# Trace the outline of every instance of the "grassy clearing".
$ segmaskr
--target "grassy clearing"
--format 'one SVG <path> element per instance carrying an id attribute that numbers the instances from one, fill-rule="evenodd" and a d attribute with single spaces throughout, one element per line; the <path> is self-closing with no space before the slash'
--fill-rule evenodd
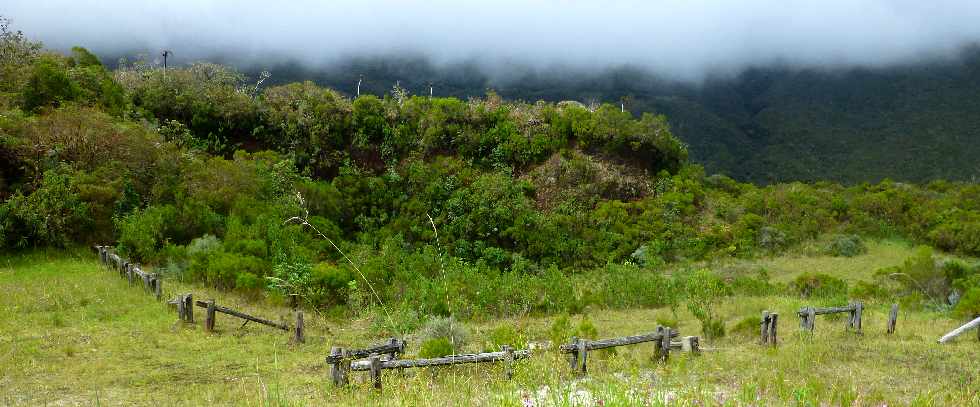
<path id="1" fill-rule="evenodd" d="M 615 354 L 600 352 L 590 359 L 590 376 L 580 379 L 569 373 L 566 361 L 545 350 L 518 366 L 513 381 L 503 380 L 499 365 L 387 372 L 382 395 L 370 390 L 363 374 L 355 374 L 351 389 L 334 389 L 327 380 L 328 368 L 321 362 L 332 344 L 361 345 L 372 342 L 368 319 L 337 320 L 314 314 L 307 317 L 308 344 L 291 346 L 287 334 L 260 325 L 246 324 L 218 315 L 218 333 L 207 335 L 200 325 L 179 325 L 174 312 L 100 267 L 90 253 L 36 253 L 0 260 L 0 404 L 9 405 L 323 405 L 587 405 L 662 405 L 697 400 L 706 404 L 821 405 L 980 405 L 980 345 L 973 334 L 941 347 L 935 339 L 961 322 L 933 312 L 902 312 L 897 335 L 884 335 L 887 304 L 869 303 L 863 337 L 843 331 L 844 320 L 819 317 L 815 336 L 800 335 L 793 312 L 805 302 L 781 296 L 732 298 L 719 309 L 730 328 L 765 309 L 780 311 L 782 344 L 776 350 L 758 347 L 754 331 L 732 332 L 725 338 L 705 344 L 712 349 L 699 357 L 677 355 L 665 366 L 649 361 L 653 346 L 621 347 Z M 592 310 L 587 313 L 603 337 L 653 330 L 658 318 L 674 318 L 667 309 L 619 311 Z M 236 295 L 167 283 L 166 295 L 192 290 L 199 298 L 216 297 L 220 303 L 272 318 L 288 315 L 288 310 Z M 534 339 L 545 339 L 552 319 L 531 317 L 473 323 L 474 338 L 500 324 L 514 324 Z M 849 260 L 877 268 L 896 262 L 907 249 L 896 243 L 872 244 L 867 255 Z M 791 257 L 760 261 L 765 266 L 786 265 L 786 270 L 810 270 L 811 265 L 791 266 L 806 259 Z M 682 333 L 697 333 L 697 323 L 684 311 L 678 315 Z M 410 338 L 410 353 L 417 351 L 418 343 Z M 835 263 L 821 263 L 829 272 Z"/>

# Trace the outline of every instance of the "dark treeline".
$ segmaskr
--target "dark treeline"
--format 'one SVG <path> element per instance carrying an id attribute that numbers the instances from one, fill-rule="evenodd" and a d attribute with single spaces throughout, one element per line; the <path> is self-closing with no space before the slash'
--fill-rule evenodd
<path id="1" fill-rule="evenodd" d="M 5 26 L 0 51 L 0 242 L 4 250 L 112 242 L 127 258 L 156 265 L 163 275 L 261 295 L 299 294 L 310 306 L 359 309 L 376 301 L 363 284 L 370 281 L 404 324 L 416 324 L 424 315 L 442 315 L 452 309 L 457 316 L 573 311 L 589 306 L 655 306 L 669 304 L 678 281 L 655 271 L 665 264 L 778 253 L 807 242 L 828 240 L 828 251 L 862 237 L 903 237 L 962 254 L 980 255 L 980 186 L 939 180 L 922 186 L 887 181 L 846 187 L 834 183 L 751 185 L 720 175 L 707 176 L 702 167 L 688 162 L 686 147 L 672 133 L 665 116 L 648 113 L 636 115 L 612 104 L 506 102 L 494 92 L 468 99 L 411 94 L 399 86 L 354 98 L 307 81 L 272 85 L 218 64 L 200 63 L 168 69 L 140 62 L 123 64 L 110 71 L 85 49 L 77 47 L 69 56 L 51 53 Z M 348 265 L 327 239 L 334 242 L 359 265 L 359 272 Z M 307 220 L 322 236 L 292 220 L 295 216 Z"/>

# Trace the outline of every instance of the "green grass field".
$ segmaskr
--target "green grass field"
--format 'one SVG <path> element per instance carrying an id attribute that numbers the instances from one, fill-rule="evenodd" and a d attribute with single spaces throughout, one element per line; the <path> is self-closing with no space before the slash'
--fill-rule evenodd
<path id="1" fill-rule="evenodd" d="M 383 393 L 372 390 L 363 373 L 352 373 L 352 387 L 337 390 L 328 380 L 329 368 L 322 362 L 332 345 L 357 346 L 381 341 L 372 336 L 368 317 L 342 321 L 307 311 L 307 343 L 293 346 L 285 332 L 219 315 L 216 334 L 203 332 L 203 310 L 196 309 L 197 325 L 179 324 L 174 311 L 100 266 L 92 253 L 37 252 L 0 259 L 0 405 L 483 405 L 815 405 L 980 405 L 980 343 L 972 332 L 946 345 L 936 344 L 938 337 L 962 323 L 938 312 L 901 312 L 896 335 L 885 334 L 886 303 L 867 303 L 863 335 L 845 332 L 843 319 L 818 318 L 815 335 L 800 335 L 794 311 L 807 303 L 786 296 L 732 297 L 720 309 L 729 327 L 766 309 L 780 312 L 781 344 L 776 348 L 763 348 L 754 332 L 731 332 L 723 339 L 702 343 L 708 349 L 699 356 L 675 353 L 666 365 L 651 361 L 653 344 L 619 348 L 616 353 L 590 353 L 590 375 L 578 378 L 554 351 L 540 350 L 529 360 L 518 362 L 514 379 L 504 380 L 502 366 L 487 365 L 408 370 L 403 372 L 385 371 Z M 872 243 L 868 254 L 850 259 L 790 256 L 752 262 L 769 269 L 775 281 L 786 281 L 802 271 L 822 271 L 853 279 L 866 278 L 876 268 L 900 263 L 913 249 L 899 242 Z M 654 330 L 658 318 L 672 318 L 668 309 L 587 310 L 602 338 Z M 167 299 L 178 292 L 194 292 L 197 299 L 215 297 L 218 303 L 273 319 L 288 316 L 289 310 L 258 300 L 167 282 L 163 285 Z M 471 322 L 472 338 L 502 324 L 516 325 L 536 340 L 546 340 L 551 317 Z M 699 335 L 697 322 L 686 312 L 679 313 L 682 335 Z M 418 352 L 418 343 L 409 335 L 408 358 Z"/>

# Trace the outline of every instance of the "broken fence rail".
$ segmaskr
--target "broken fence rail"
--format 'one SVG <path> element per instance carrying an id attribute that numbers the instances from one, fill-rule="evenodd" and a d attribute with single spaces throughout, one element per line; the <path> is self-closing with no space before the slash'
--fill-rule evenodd
<path id="1" fill-rule="evenodd" d="M 214 300 L 202 301 L 200 300 L 194 301 L 192 294 L 183 294 L 178 296 L 167 303 L 176 305 L 178 309 L 178 316 L 182 321 L 193 322 L 193 312 L 191 304 L 207 309 L 206 329 L 213 330 L 214 313 L 222 313 L 246 320 L 246 323 L 250 321 L 265 325 L 286 331 L 290 331 L 290 326 L 285 323 L 280 323 L 257 317 L 226 307 L 215 305 Z M 301 320 L 301 312 L 297 314 L 297 320 Z"/>

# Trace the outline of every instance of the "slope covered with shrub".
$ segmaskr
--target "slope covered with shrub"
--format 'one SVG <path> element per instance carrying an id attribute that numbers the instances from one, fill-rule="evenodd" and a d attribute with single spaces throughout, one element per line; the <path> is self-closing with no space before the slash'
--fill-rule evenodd
<path id="1" fill-rule="evenodd" d="M 573 311 L 592 305 L 614 307 L 670 305 L 671 288 L 684 283 L 651 271 L 668 264 L 767 255 L 830 234 L 909 238 L 958 254 L 980 255 L 980 186 L 941 181 L 921 186 L 887 182 L 846 187 L 830 183 L 790 183 L 760 187 L 706 174 L 699 166 L 688 163 L 686 147 L 672 133 L 664 116 L 647 113 L 637 117 L 617 106 L 506 102 L 493 93 L 467 100 L 413 96 L 397 86 L 383 96 L 364 95 L 353 100 L 309 82 L 267 87 L 227 67 L 206 63 L 168 69 L 137 62 L 110 72 L 81 47 L 69 57 L 46 52 L 22 36 L 4 31 L 2 48 L 16 50 L 2 61 L 3 105 L 0 114 L 0 241 L 5 251 L 37 246 L 113 243 L 129 259 L 155 265 L 169 277 L 260 295 L 299 294 L 309 305 L 364 307 L 384 300 L 411 321 L 425 315 L 473 315 Z M 844 254 L 861 252 L 856 242 L 841 237 L 829 250 Z"/>

